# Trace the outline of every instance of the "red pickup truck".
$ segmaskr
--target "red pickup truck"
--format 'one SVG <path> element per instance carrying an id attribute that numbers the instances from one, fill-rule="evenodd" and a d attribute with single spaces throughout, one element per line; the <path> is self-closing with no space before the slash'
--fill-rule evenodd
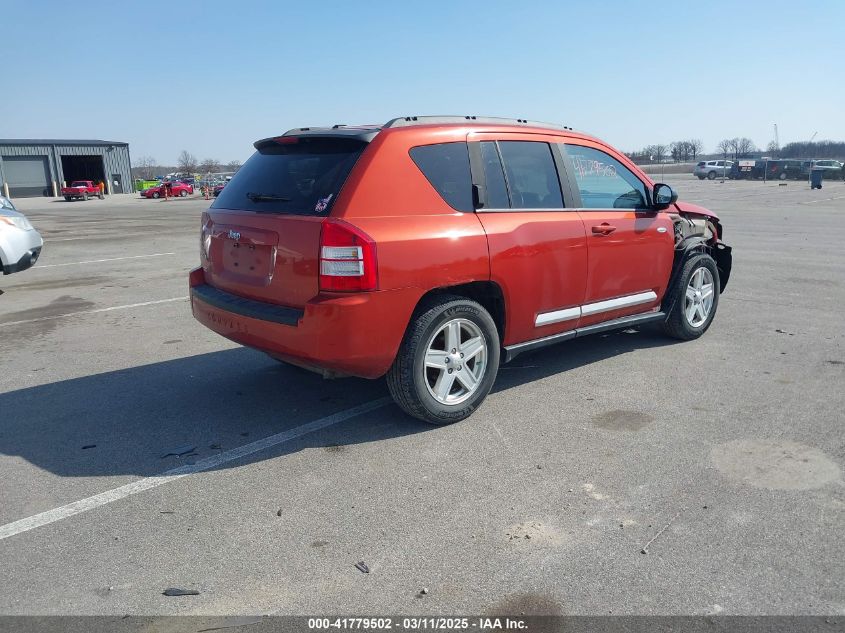
<path id="1" fill-rule="evenodd" d="M 66 201 L 70 201 L 79 199 L 86 200 L 93 196 L 103 200 L 104 196 L 99 186 L 92 181 L 88 180 L 78 180 L 72 182 L 70 186 L 61 188 L 61 194 Z"/>

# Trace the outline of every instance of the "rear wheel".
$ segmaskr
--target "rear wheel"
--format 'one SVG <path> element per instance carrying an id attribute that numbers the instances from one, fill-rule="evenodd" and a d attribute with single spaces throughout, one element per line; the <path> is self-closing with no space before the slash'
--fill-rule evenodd
<path id="1" fill-rule="evenodd" d="M 709 173 L 708 171 L 707 178 L 710 180 L 714 180 L 716 177 L 716 172 L 712 170 Z"/>
<path id="2" fill-rule="evenodd" d="M 161 195 L 157 192 L 154 192 L 152 195 L 153 198 L 158 199 L 160 196 Z"/>
<path id="3" fill-rule="evenodd" d="M 786 172 L 781 172 L 779 175 L 779 179 L 781 180 L 785 180 L 787 179 L 787 175 Z"/>
<path id="4" fill-rule="evenodd" d="M 698 175 L 700 176 L 697 176 L 699 180 L 704 180 L 705 178 L 706 177 L 702 175 Z"/>
<path id="5" fill-rule="evenodd" d="M 456 296 L 442 296 L 433 299 L 420 307 L 408 328 L 396 358 L 387 375 L 387 382 L 392 396 L 399 406 L 410 415 L 436 425 L 448 424 L 465 419 L 483 402 L 490 390 L 497 374 L 500 352 L 498 331 L 490 314 L 478 303 Z"/>
<path id="6" fill-rule="evenodd" d="M 181 196 L 179 197 L 187 197 L 188 195 L 188 194 L 187 190 L 182 190 L 179 195 Z"/>
<path id="7" fill-rule="evenodd" d="M 67 201 L 72 201 L 71 196 L 64 196 L 64 199 Z"/>
<path id="8" fill-rule="evenodd" d="M 663 326 L 664 332 L 675 339 L 692 340 L 701 336 L 710 326 L 717 310 L 719 295 L 719 275 L 715 261 L 708 254 L 699 254 L 693 256 L 686 262 L 669 295 L 674 304 Z"/>

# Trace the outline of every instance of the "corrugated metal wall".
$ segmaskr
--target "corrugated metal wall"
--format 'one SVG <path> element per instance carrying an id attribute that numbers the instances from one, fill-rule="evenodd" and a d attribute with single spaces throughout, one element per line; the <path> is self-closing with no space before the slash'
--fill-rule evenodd
<path id="1" fill-rule="evenodd" d="M 124 193 L 130 193 L 134 192 L 133 182 L 131 174 L 131 164 L 128 145 L 64 145 L 60 144 L 50 145 L 0 145 L 0 183 L 7 183 L 3 167 L 2 156 L 47 156 L 51 179 L 60 188 L 65 178 L 62 167 L 61 156 L 102 156 L 105 177 L 113 188 L 114 175 L 118 175 Z"/>

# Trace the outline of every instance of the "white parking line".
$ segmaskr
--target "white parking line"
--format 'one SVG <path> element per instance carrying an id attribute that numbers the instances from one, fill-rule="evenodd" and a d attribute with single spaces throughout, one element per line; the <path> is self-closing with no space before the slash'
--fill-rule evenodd
<path id="1" fill-rule="evenodd" d="M 64 314 L 47 316 L 24 320 L 8 322 L 0 322 L 0 327 L 24 324 L 64 318 L 79 315 L 85 315 L 146 306 L 167 303 L 177 301 L 183 301 L 188 299 L 188 297 L 172 298 L 111 307 L 73 312 Z"/>
<path id="2" fill-rule="evenodd" d="M 175 253 L 171 252 L 169 253 L 161 253 L 145 255 L 131 256 L 112 258 L 66 263 L 57 264 L 39 265 L 33 268 L 33 270 L 48 268 L 97 263 L 136 259 L 175 255 Z"/>
<path id="3" fill-rule="evenodd" d="M 168 483 L 190 475 L 220 466 L 224 464 L 289 441 L 383 407 L 392 400 L 385 397 L 319 419 L 199 461 L 192 465 L 186 465 L 169 470 L 69 504 L 0 526 L 0 540 L 73 516 Z"/>
<path id="4" fill-rule="evenodd" d="M 836 196 L 838 197 L 834 197 L 826 199 L 820 199 L 808 201 L 799 202 L 799 204 L 812 204 L 816 203 L 836 200 L 845 198 L 845 196 Z"/>

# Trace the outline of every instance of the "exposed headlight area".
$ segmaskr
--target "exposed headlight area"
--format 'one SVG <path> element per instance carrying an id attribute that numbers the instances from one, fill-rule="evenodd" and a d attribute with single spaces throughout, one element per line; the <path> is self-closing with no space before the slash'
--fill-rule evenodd
<path id="1" fill-rule="evenodd" d="M 0 215 L 0 222 L 10 225 L 22 230 L 32 230 L 33 226 L 25 216 L 14 216 Z"/>

